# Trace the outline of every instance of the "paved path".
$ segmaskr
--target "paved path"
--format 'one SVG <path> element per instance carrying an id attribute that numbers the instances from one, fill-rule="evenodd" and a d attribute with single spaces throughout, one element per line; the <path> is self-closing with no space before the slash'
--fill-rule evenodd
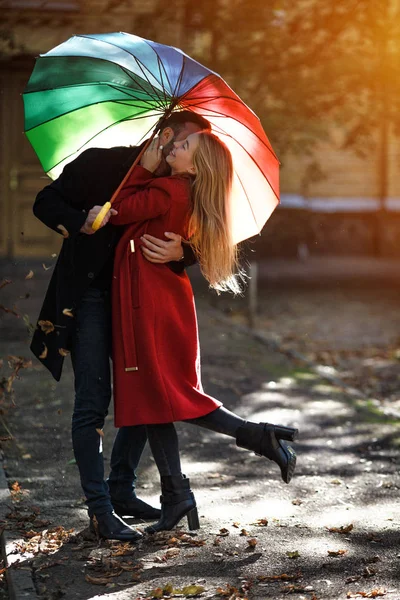
<path id="1" fill-rule="evenodd" d="M 85 538 L 87 518 L 70 445 L 69 423 L 72 404 L 72 375 L 69 367 L 58 386 L 37 363 L 22 373 L 15 386 L 15 405 L 10 408 L 5 421 L 15 440 L 3 444 L 5 468 L 10 485 L 16 482 L 7 523 L 9 540 L 14 539 L 14 557 L 22 562 L 12 570 L 14 579 L 29 574 L 36 594 L 43 600 L 64 597 L 71 599 L 108 598 L 120 600 L 151 597 L 150 591 L 171 583 L 176 589 L 191 584 L 205 587 L 202 598 L 221 597 L 282 600 L 291 591 L 296 599 L 344 600 L 349 592 L 384 594 L 391 599 L 400 600 L 400 536 L 398 452 L 400 435 L 398 426 L 381 415 L 368 403 L 344 396 L 340 390 L 319 380 L 318 376 L 235 327 L 221 321 L 200 292 L 198 305 L 203 357 L 203 375 L 206 389 L 243 417 L 297 425 L 302 433 L 296 448 L 299 468 L 289 487 L 280 481 L 277 466 L 236 447 L 232 440 L 189 426 L 179 425 L 184 470 L 192 481 L 200 511 L 202 528 L 196 536 L 168 535 L 162 540 L 147 540 L 128 556 L 113 557 L 117 546 L 104 544 L 98 549 L 95 541 Z M 138 492 L 156 504 L 159 492 L 158 476 L 148 451 L 141 466 Z M 0 355 L 29 355 L 21 323 L 9 339 L 1 338 Z M 105 431 L 105 459 L 108 464 L 114 432 L 110 416 Z M 26 284 L 31 286 L 32 307 L 41 288 L 23 280 L 18 283 L 18 296 Z M 103 586 L 92 583 L 103 577 Z M 328 531 L 336 526 L 342 533 Z M 15 597 L 30 597 L 21 592 Z M 71 535 L 70 543 L 61 543 Z"/>

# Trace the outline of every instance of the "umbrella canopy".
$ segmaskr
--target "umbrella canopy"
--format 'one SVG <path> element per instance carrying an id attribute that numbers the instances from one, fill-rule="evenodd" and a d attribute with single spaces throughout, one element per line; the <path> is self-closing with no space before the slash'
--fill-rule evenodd
<path id="1" fill-rule="evenodd" d="M 235 175 L 232 203 L 233 233 L 234 241 L 238 242 L 259 233 L 279 201 L 279 163 L 258 118 L 231 89 L 221 77 L 195 61 L 178 49 L 124 33 L 75 36 L 38 58 L 23 96 L 25 112 L 25 132 L 47 174 L 52 178 L 58 177 L 65 165 L 87 148 L 137 145 L 143 141 L 162 116 L 174 110 L 190 110 L 203 116 L 211 123 L 212 131 L 226 143 L 232 153 Z"/>

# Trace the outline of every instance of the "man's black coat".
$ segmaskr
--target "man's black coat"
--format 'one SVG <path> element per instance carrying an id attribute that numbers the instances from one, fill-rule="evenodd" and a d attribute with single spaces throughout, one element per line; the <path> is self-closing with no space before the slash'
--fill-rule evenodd
<path id="1" fill-rule="evenodd" d="M 109 149 L 91 149 L 84 152 L 64 169 L 60 177 L 42 190 L 37 196 L 33 209 L 34 214 L 46 225 L 59 233 L 58 225 L 63 225 L 70 235 L 64 241 L 43 304 L 38 321 L 50 321 L 56 329 L 48 334 L 38 325 L 34 333 L 30 349 L 50 371 L 56 380 L 60 380 L 64 358 L 63 350 L 70 350 L 71 337 L 75 327 L 75 319 L 62 312 L 67 309 L 74 311 L 86 290 L 93 282 L 113 253 L 119 236 L 119 227 L 108 224 L 92 235 L 80 233 L 88 212 L 94 205 L 102 205 L 109 200 L 138 154 L 140 148 L 128 147 L 118 147 Z M 170 263 L 174 270 L 181 271 L 184 265 L 180 263 Z M 45 358 L 43 353 L 46 347 L 48 352 Z"/>

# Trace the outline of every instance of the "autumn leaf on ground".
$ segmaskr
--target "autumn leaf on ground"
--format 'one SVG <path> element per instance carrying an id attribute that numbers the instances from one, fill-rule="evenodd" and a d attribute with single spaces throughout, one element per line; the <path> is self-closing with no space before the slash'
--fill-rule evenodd
<path id="1" fill-rule="evenodd" d="M 11 314 L 19 318 L 20 316 L 20 315 L 16 310 L 12 309 L 10 309 L 4 306 L 5 305 L 0 305 L 0 310 L 1 310 L 6 313 Z"/>
<path id="2" fill-rule="evenodd" d="M 171 548 L 166 551 L 165 555 L 164 555 L 167 560 L 175 557 L 179 555 L 181 551 L 179 548 Z"/>
<path id="3" fill-rule="evenodd" d="M 46 345 L 46 344 L 43 343 L 44 348 L 42 352 L 39 356 L 40 359 L 44 359 L 46 358 L 48 353 L 48 349 Z"/>
<path id="4" fill-rule="evenodd" d="M 240 535 L 241 536 L 248 536 L 249 534 L 246 529 L 242 529 Z"/>
<path id="5" fill-rule="evenodd" d="M 252 538 L 248 540 L 247 541 L 249 548 L 255 549 L 253 548 L 255 548 L 257 544 L 257 540 L 254 538 Z"/>
<path id="6" fill-rule="evenodd" d="M 250 525 L 261 526 L 267 526 L 268 524 L 268 520 L 265 518 L 261 519 L 259 519 L 255 522 L 250 524 Z"/>
<path id="7" fill-rule="evenodd" d="M 11 485 L 11 489 L 10 491 L 12 499 L 12 500 L 17 502 L 21 500 L 23 492 L 21 487 L 18 481 L 16 481 Z"/>
<path id="8" fill-rule="evenodd" d="M 55 228 L 57 228 L 65 239 L 69 238 L 69 233 L 67 229 L 61 224 L 60 224 Z"/>
<path id="9" fill-rule="evenodd" d="M 368 592 L 364 592 L 360 591 L 354 592 L 347 592 L 347 598 L 355 598 L 359 597 L 366 598 L 373 598 L 385 596 L 387 593 L 387 591 L 383 589 L 375 589 Z"/>
<path id="10" fill-rule="evenodd" d="M 290 559 L 296 559 L 300 557 L 300 554 L 297 549 L 296 551 L 287 551 L 286 554 Z"/>
<path id="11" fill-rule="evenodd" d="M 106 577 L 94 577 L 87 574 L 85 576 L 85 580 L 89 583 L 95 585 L 106 585 L 110 583 L 110 578 Z"/>
<path id="12" fill-rule="evenodd" d="M 243 597 L 238 589 L 233 586 L 227 583 L 226 588 L 218 587 L 216 591 L 216 595 L 229 598 L 229 600 L 235 600 Z"/>
<path id="13" fill-rule="evenodd" d="M 214 540 L 213 545 L 215 546 L 217 546 L 223 543 L 221 542 L 223 541 L 221 537 L 216 537 Z"/>
<path id="14" fill-rule="evenodd" d="M 2 280 L 0 283 L 0 289 L 1 289 L 7 285 L 11 284 L 12 282 L 12 281 L 6 278 L 7 279 Z"/>
<path id="15" fill-rule="evenodd" d="M 38 323 L 39 326 L 42 331 L 47 335 L 52 332 L 53 332 L 55 328 L 53 323 L 51 321 L 45 320 L 39 320 Z"/>
<path id="16" fill-rule="evenodd" d="M 42 265 L 45 271 L 46 271 L 52 268 L 53 265 L 51 265 L 48 267 L 44 264 L 46 263 L 42 263 Z"/>
<path id="17" fill-rule="evenodd" d="M 70 351 L 63 348 L 59 348 L 58 351 L 61 356 L 65 357 L 69 355 Z"/>
<path id="18" fill-rule="evenodd" d="M 291 575 L 285 574 L 287 573 L 277 575 L 269 576 L 260 575 L 256 578 L 260 581 L 274 581 L 279 580 L 286 581 L 290 581 L 298 579 L 301 579 L 303 575 L 299 570 L 296 574 Z"/>
<path id="19" fill-rule="evenodd" d="M 25 280 L 28 280 L 33 278 L 34 274 L 34 273 L 31 269 L 27 275 L 26 274 Z"/>
<path id="20" fill-rule="evenodd" d="M 72 309 L 65 308 L 62 312 L 63 314 L 72 318 L 74 318 L 74 316 L 72 312 Z"/>
<path id="21" fill-rule="evenodd" d="M 131 555 L 135 553 L 136 549 L 130 542 L 125 542 L 123 543 L 119 543 L 115 549 L 113 546 L 111 555 L 112 557 L 125 556 Z"/>
<path id="22" fill-rule="evenodd" d="M 304 502 L 302 500 L 298 499 L 293 499 L 292 502 L 293 505 L 300 505 Z"/>
<path id="23" fill-rule="evenodd" d="M 202 586 L 192 585 L 188 585 L 181 590 L 182 594 L 186 597 L 193 597 L 197 596 L 205 591 L 205 588 Z"/>
<path id="24" fill-rule="evenodd" d="M 299 593 L 308 592 L 312 591 L 312 590 L 311 586 L 304 586 L 300 585 L 290 584 L 286 586 L 284 586 L 281 590 L 282 592 L 287 593 Z"/>
<path id="25" fill-rule="evenodd" d="M 350 525 L 337 527 L 327 528 L 329 532 L 333 532 L 342 534 L 346 534 L 352 531 L 354 526 L 352 525 L 354 524 L 348 524 Z"/>
<path id="26" fill-rule="evenodd" d="M 226 536 L 229 536 L 230 534 L 229 530 L 225 528 L 221 528 L 218 534 L 216 535 L 224 537 Z"/>
<path id="27" fill-rule="evenodd" d="M 337 556 L 341 556 L 347 553 L 347 550 L 345 550 L 341 549 L 336 551 L 330 550 L 327 551 L 329 556 L 335 557 Z"/>

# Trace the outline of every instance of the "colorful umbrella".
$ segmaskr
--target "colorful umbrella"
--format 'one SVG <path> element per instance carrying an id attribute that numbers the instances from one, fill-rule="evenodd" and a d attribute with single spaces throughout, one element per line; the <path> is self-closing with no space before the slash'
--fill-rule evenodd
<path id="1" fill-rule="evenodd" d="M 66 165 L 87 148 L 137 145 L 143 141 L 163 116 L 184 109 L 198 113 L 210 121 L 213 132 L 225 142 L 232 153 L 235 175 L 232 208 L 234 240 L 238 242 L 259 233 L 279 201 L 279 163 L 258 118 L 229 87 L 221 77 L 195 61 L 178 49 L 124 33 L 75 36 L 38 58 L 23 96 L 25 111 L 25 132 L 47 174 L 55 179 Z"/>

